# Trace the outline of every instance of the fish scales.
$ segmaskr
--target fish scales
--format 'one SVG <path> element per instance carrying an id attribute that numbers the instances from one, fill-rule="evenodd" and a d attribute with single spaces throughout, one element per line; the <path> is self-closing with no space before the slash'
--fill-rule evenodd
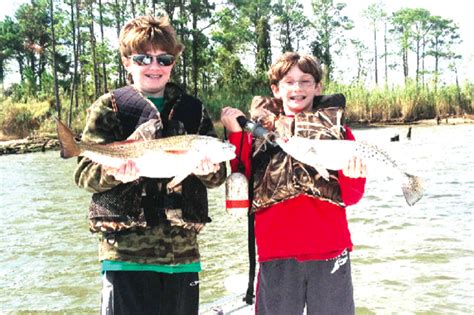
<path id="1" fill-rule="evenodd" d="M 329 174 L 327 170 L 340 170 L 344 168 L 352 157 L 356 156 L 362 159 L 367 165 L 369 174 L 380 174 L 392 179 L 399 181 L 406 201 L 410 206 L 414 204 L 423 197 L 424 189 L 422 178 L 407 173 L 401 169 L 395 160 L 388 154 L 374 145 L 362 142 L 345 140 L 318 140 L 294 136 L 288 139 L 277 138 L 275 141 L 285 152 L 297 160 L 310 166 L 314 167 L 323 178 L 329 179 Z"/>
<path id="2" fill-rule="evenodd" d="M 95 162 L 108 168 L 117 169 L 129 161 L 134 161 L 140 176 L 155 178 L 174 178 L 171 184 L 176 185 L 195 170 L 203 160 L 208 159 L 215 165 L 235 158 L 235 146 L 227 142 L 224 142 L 217 138 L 203 135 L 182 135 L 149 140 L 129 140 L 107 144 L 100 144 L 86 143 L 76 140 L 71 130 L 58 120 L 56 122 L 59 140 L 61 145 L 61 157 L 68 158 L 75 156 L 84 156 Z"/>
<path id="3" fill-rule="evenodd" d="M 249 131 L 256 137 L 263 138 L 268 144 L 280 146 L 284 152 L 291 156 L 295 159 L 316 169 L 319 175 L 329 181 L 329 174 L 328 170 L 340 170 L 346 168 L 352 158 L 357 157 L 361 158 L 367 165 L 369 174 L 383 174 L 390 178 L 400 181 L 403 194 L 408 205 L 412 206 L 421 199 L 424 193 L 424 184 L 422 178 L 409 174 L 401 169 L 393 158 L 385 152 L 374 145 L 356 141 L 344 140 L 334 140 L 312 139 L 305 136 L 298 136 L 300 133 L 304 135 L 306 130 L 313 130 L 315 125 L 322 130 L 319 136 L 324 135 L 333 136 L 339 134 L 340 130 L 340 126 L 334 125 L 328 128 L 322 124 L 315 122 L 300 122 L 295 125 L 295 135 L 289 138 L 283 138 L 274 133 L 267 130 L 257 123 L 247 120 L 244 116 L 236 118 L 240 125 Z M 338 116 L 342 115 L 342 111 L 337 111 Z M 379 169 L 374 170 L 374 166 L 379 166 Z M 332 121 L 326 121 L 332 125 Z"/>
<path id="4" fill-rule="evenodd" d="M 204 146 L 208 137 L 196 135 L 182 135 L 172 137 L 149 140 L 134 140 L 101 145 L 85 143 L 78 143 L 78 146 L 84 151 L 90 151 L 116 158 L 133 159 L 138 158 L 148 151 L 155 151 L 159 150 L 164 151 L 188 151 L 197 141 L 201 141 Z"/>

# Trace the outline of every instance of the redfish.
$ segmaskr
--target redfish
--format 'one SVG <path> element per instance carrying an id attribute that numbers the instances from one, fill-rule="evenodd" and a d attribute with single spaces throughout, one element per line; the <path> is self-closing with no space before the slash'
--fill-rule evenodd
<path id="1" fill-rule="evenodd" d="M 155 178 L 168 178 L 175 177 L 172 183 L 177 184 L 188 175 L 192 173 L 203 159 L 208 158 L 212 163 L 217 164 L 235 158 L 235 146 L 213 137 L 193 134 L 189 135 L 182 135 L 150 140 L 129 140 L 107 144 L 101 144 L 85 143 L 77 140 L 71 130 L 60 121 L 56 119 L 57 130 L 61 148 L 61 158 L 67 158 L 78 156 L 84 156 L 93 161 L 109 168 L 119 168 L 126 160 L 132 160 L 138 168 L 140 176 Z"/>

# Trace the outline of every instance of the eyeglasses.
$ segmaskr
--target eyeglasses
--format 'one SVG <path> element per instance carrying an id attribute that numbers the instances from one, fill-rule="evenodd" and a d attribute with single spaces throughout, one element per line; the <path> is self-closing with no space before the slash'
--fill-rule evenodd
<path id="1" fill-rule="evenodd" d="M 287 81 L 280 81 L 279 83 L 280 87 L 287 88 L 293 88 L 297 86 L 295 85 L 299 85 L 302 88 L 309 88 L 315 85 L 315 81 L 313 80 L 302 80 L 298 81 L 294 80 L 289 80 Z"/>
<path id="2" fill-rule="evenodd" d="M 160 66 L 168 66 L 172 65 L 175 60 L 174 56 L 170 54 L 163 54 L 155 56 L 148 55 L 144 54 L 139 54 L 137 55 L 133 55 L 129 57 L 128 58 L 132 59 L 136 64 L 141 66 L 145 65 L 149 65 L 153 63 L 154 58 Z"/>

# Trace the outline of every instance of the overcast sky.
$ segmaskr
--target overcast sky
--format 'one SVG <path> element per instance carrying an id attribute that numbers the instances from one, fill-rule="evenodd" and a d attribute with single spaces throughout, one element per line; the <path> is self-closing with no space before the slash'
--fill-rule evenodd
<path id="1" fill-rule="evenodd" d="M 474 29 L 474 20 L 470 6 L 471 0 L 451 0 L 447 1 L 435 0 L 381 0 L 384 5 L 387 12 L 393 12 L 403 8 L 425 8 L 433 15 L 438 15 L 442 17 L 451 19 L 459 26 L 459 30 L 463 43 L 460 45 L 458 53 L 462 55 L 463 59 L 459 65 L 459 75 L 462 80 L 474 81 L 474 36 L 471 34 Z M 351 1 L 344 1 L 347 5 L 343 12 L 351 18 L 355 23 L 355 29 L 353 33 L 362 39 L 371 50 L 372 48 L 372 35 L 368 26 L 362 17 L 362 11 L 366 9 L 369 5 L 377 1 L 374 0 L 353 0 Z M 2 10 L 0 10 L 0 20 L 3 20 L 5 16 L 13 16 L 18 7 L 23 3 L 30 2 L 27 0 L 20 0 L 14 1 L 2 0 Z M 6 84 L 12 81 L 17 81 L 18 79 L 15 75 L 7 73 Z M 309 6 L 310 0 L 306 1 L 301 1 L 305 6 Z M 382 69 L 382 63 L 378 66 Z M 308 7 L 307 12 L 311 12 Z M 415 66 L 409 66 L 413 69 Z"/>
<path id="2" fill-rule="evenodd" d="M 452 19 L 458 25 L 461 38 L 463 41 L 460 46 L 458 53 L 463 56 L 462 62 L 458 67 L 460 79 L 465 80 L 474 81 L 474 37 L 472 33 L 474 29 L 474 22 L 471 8 L 472 0 L 449 0 L 445 1 L 439 0 L 385 0 L 381 2 L 384 3 L 387 12 L 394 12 L 402 8 L 422 8 L 426 9 L 433 15 L 437 15 L 447 19 Z M 347 2 L 347 14 L 353 18 L 359 26 L 358 33 L 364 33 L 365 38 L 369 38 L 368 27 L 362 22 L 362 12 L 371 4 L 375 2 L 374 0 L 356 0 Z M 412 64 L 410 69 L 415 69 Z M 357 19 L 361 22 L 357 23 Z"/>

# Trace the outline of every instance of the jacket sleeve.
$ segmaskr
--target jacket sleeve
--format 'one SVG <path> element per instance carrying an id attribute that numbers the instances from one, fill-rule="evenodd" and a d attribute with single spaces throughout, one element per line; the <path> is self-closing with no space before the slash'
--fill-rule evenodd
<path id="1" fill-rule="evenodd" d="M 228 138 L 230 143 L 236 147 L 236 158 L 230 161 L 231 173 L 240 171 L 239 168 L 239 163 L 244 169 L 245 176 L 249 179 L 251 174 L 251 165 L 252 143 L 252 137 L 250 133 L 244 132 L 235 132 L 229 134 Z"/>
<path id="2" fill-rule="evenodd" d="M 110 104 L 110 94 L 106 94 L 98 99 L 88 110 L 86 124 L 82 134 L 81 141 L 100 144 L 104 144 L 120 140 L 120 124 L 117 117 Z M 93 162 L 89 159 L 84 157 L 79 157 L 77 166 L 74 173 L 74 181 L 80 187 L 94 193 L 106 191 L 122 183 L 116 180 L 113 176 L 106 174 L 101 165 L 97 163 Z"/>
<path id="3" fill-rule="evenodd" d="M 197 176 L 201 181 L 207 188 L 214 188 L 220 186 L 225 181 L 227 172 L 226 167 L 226 162 L 221 162 L 219 170 L 217 172 L 206 175 L 201 175 Z M 211 119 L 207 111 L 203 105 L 202 109 L 202 113 L 200 125 L 198 130 L 198 134 L 203 135 L 214 137 L 218 137 Z"/>
<path id="4" fill-rule="evenodd" d="M 339 183 L 341 190 L 342 199 L 344 203 L 348 206 L 353 205 L 360 201 L 363 196 L 365 189 L 366 178 L 354 178 L 346 177 L 343 173 L 341 169 L 338 172 Z M 346 140 L 356 140 L 350 129 L 346 126 Z"/>

